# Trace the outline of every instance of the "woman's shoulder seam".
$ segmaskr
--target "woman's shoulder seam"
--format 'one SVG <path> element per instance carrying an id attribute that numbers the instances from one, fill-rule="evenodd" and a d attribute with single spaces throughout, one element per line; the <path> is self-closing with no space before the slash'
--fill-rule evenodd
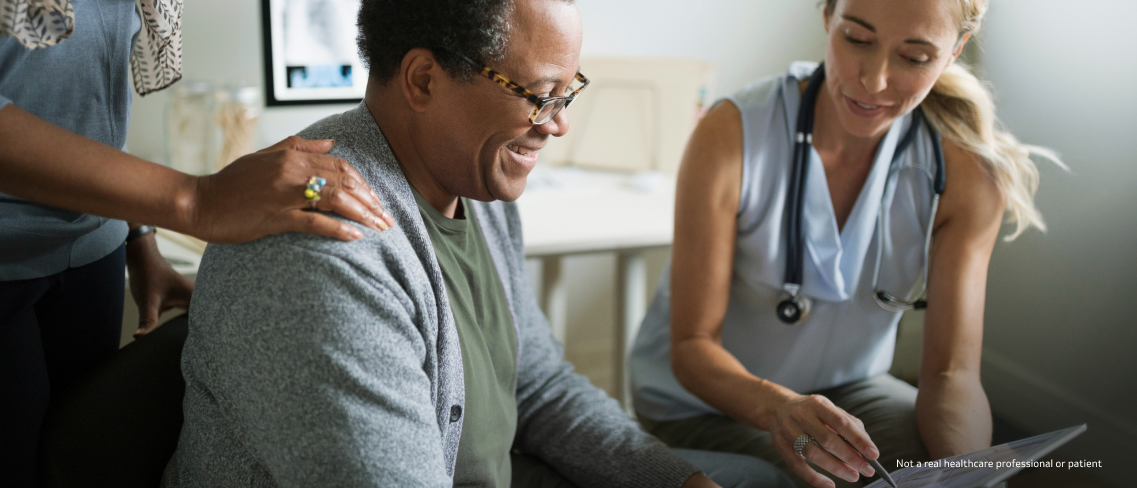
<path id="1" fill-rule="evenodd" d="M 778 91 L 781 87 L 784 81 L 785 75 L 771 75 L 751 82 L 747 84 L 742 88 L 730 95 L 727 99 L 734 103 L 740 111 L 743 111 L 766 107 L 773 103 L 777 98 Z"/>

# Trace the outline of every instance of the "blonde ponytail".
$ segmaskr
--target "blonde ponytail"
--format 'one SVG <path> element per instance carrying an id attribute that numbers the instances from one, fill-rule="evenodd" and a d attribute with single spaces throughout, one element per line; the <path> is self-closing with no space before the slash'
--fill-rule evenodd
<path id="1" fill-rule="evenodd" d="M 1012 240 L 1031 227 L 1044 231 L 1046 227 L 1041 214 L 1033 202 L 1039 184 L 1039 172 L 1030 155 L 1035 155 L 1048 159 L 1065 168 L 1054 151 L 1045 148 L 1024 144 L 1002 128 L 996 116 L 993 97 L 989 89 L 964 65 L 957 61 L 948 66 L 941 74 L 921 106 L 929 121 L 945 139 L 980 157 L 1004 196 L 1007 222 L 1015 224 L 1015 231 L 1005 239 Z M 978 31 L 988 6 L 988 0 L 960 0 L 960 38 Z M 824 0 L 827 13 L 832 13 L 838 0 Z"/>
<path id="2" fill-rule="evenodd" d="M 1046 227 L 1041 214 L 1033 202 L 1039 183 L 1039 171 L 1030 157 L 1033 153 L 1062 165 L 1055 153 L 1049 149 L 1024 144 L 999 126 L 991 93 L 986 86 L 963 65 L 957 62 L 950 65 L 944 70 L 921 105 L 929 121 L 945 139 L 980 157 L 989 173 L 1003 193 L 1008 223 L 1015 223 L 1015 231 L 1005 239 L 1012 240 L 1031 227 L 1044 231 Z"/>

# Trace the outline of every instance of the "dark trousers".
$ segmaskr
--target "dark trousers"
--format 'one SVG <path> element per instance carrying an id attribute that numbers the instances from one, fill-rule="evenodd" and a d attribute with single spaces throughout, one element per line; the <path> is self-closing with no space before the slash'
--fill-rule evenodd
<path id="1" fill-rule="evenodd" d="M 109 255 L 93 263 L 43 278 L 0 282 L 0 486 L 16 488 L 38 487 L 36 463 L 40 427 L 51 398 L 57 396 L 85 372 L 119 349 L 124 297 L 125 247 L 121 247 Z"/>

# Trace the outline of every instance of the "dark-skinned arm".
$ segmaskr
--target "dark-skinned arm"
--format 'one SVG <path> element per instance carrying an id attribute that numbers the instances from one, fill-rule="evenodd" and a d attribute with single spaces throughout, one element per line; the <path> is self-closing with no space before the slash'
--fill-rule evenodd
<path id="1" fill-rule="evenodd" d="M 134 334 L 135 339 L 157 329 L 160 314 L 172 308 L 188 310 L 190 301 L 194 288 L 194 283 L 176 271 L 166 259 L 160 254 L 154 232 L 130 240 L 126 244 L 126 263 L 130 278 L 129 289 L 132 297 L 138 308 L 139 321 L 137 330 Z M 132 231 L 142 225 L 129 222 L 129 227 Z"/>
<path id="2" fill-rule="evenodd" d="M 341 159 L 323 155 L 333 147 L 334 141 L 307 141 L 294 136 L 264 150 L 240 158 L 215 175 L 197 177 L 152 163 L 46 122 L 11 103 L 0 110 L 0 192 L 60 208 L 134 222 L 142 222 L 177 231 L 214 243 L 246 242 L 273 233 L 300 231 L 348 240 L 361 237 L 357 229 L 318 213 L 302 211 L 309 206 L 302 194 L 310 176 L 327 178 L 318 209 L 334 212 L 379 231 L 394 224 L 376 196 L 355 169 Z"/>

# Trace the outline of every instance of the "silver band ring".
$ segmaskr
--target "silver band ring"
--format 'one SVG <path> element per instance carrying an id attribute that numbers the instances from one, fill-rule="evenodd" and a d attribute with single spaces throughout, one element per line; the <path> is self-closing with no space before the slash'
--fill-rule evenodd
<path id="1" fill-rule="evenodd" d="M 803 454 L 803 449 L 810 444 L 816 442 L 811 436 L 804 434 L 796 439 L 794 443 L 794 449 L 797 454 L 804 460 L 806 459 Z"/>

